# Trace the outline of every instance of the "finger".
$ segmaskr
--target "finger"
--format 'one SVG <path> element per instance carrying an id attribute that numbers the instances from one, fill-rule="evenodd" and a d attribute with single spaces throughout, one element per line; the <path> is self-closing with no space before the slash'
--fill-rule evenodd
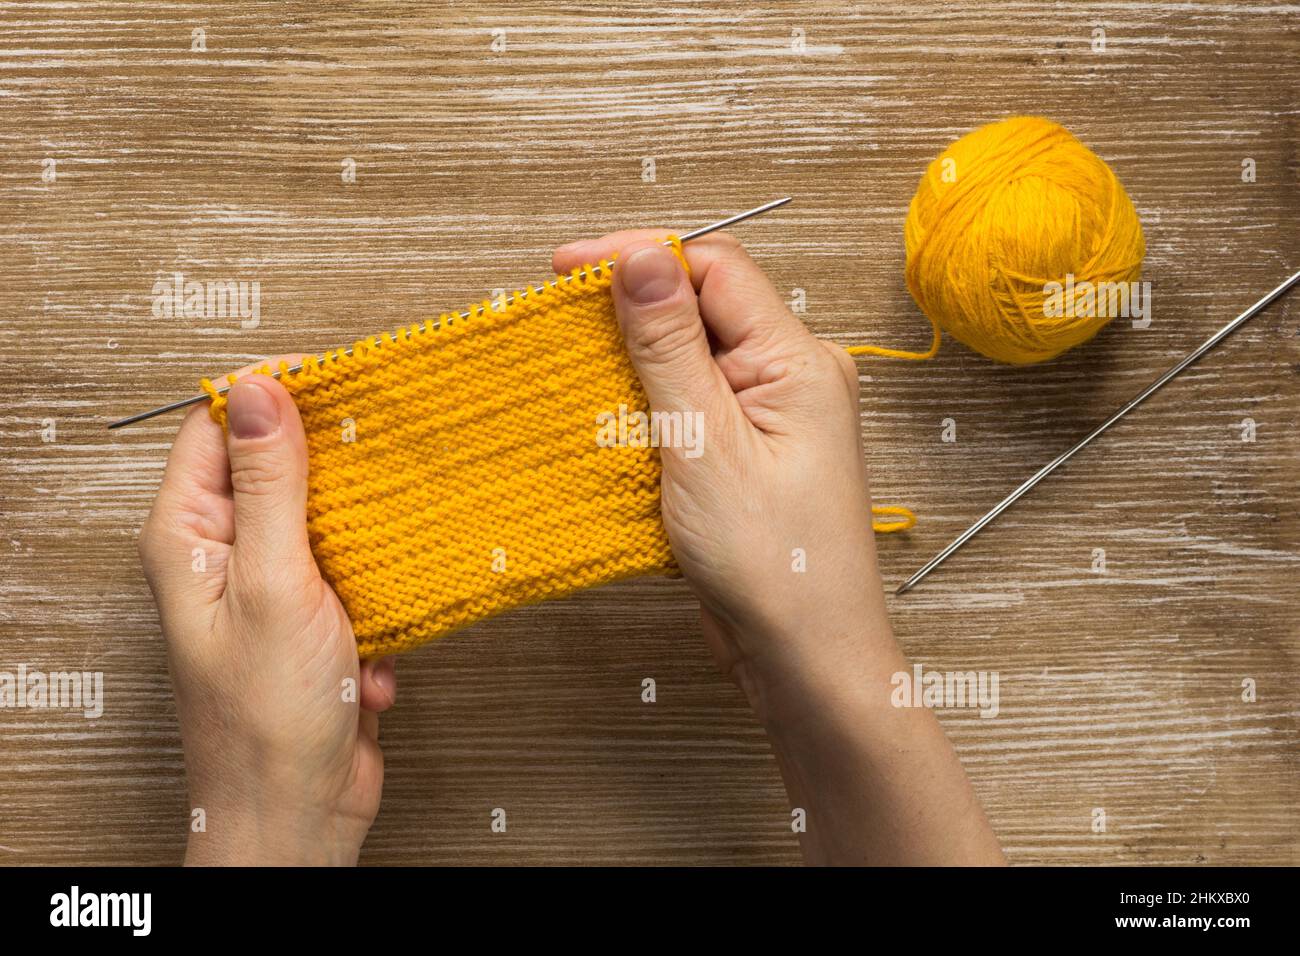
<path id="1" fill-rule="evenodd" d="M 718 231 L 684 245 L 682 250 L 690 266 L 691 281 L 698 293 L 700 314 L 717 347 L 715 358 L 733 390 L 738 391 L 759 384 L 764 368 L 779 360 L 791 358 L 815 348 L 814 338 L 794 316 L 766 274 L 732 235 Z M 665 230 L 627 230 L 596 239 L 580 241 L 557 249 L 552 261 L 557 272 L 567 272 L 573 267 L 611 256 L 632 244 L 662 239 Z"/>
<path id="2" fill-rule="evenodd" d="M 159 521 L 158 531 L 184 531 L 187 536 L 230 544 L 234 538 L 233 510 L 226 443 L 221 428 L 209 418 L 205 405 L 191 409 L 183 421 L 169 454 L 163 478 L 151 512 Z"/>
<path id="3" fill-rule="evenodd" d="M 860 381 L 857 364 L 852 356 L 844 349 L 835 343 L 819 339 L 819 343 L 831 357 L 843 379 L 849 396 L 855 407 L 860 397 Z"/>
<path id="4" fill-rule="evenodd" d="M 185 530 L 205 539 L 230 544 L 234 539 L 234 515 L 227 444 L 221 428 L 209 417 L 207 404 L 201 404 L 188 411 L 173 443 L 152 512 L 159 516 L 161 524 L 169 528 L 180 522 Z M 290 354 L 270 359 L 265 362 L 275 368 L 283 360 L 296 365 L 304 357 L 300 354 Z M 249 365 L 233 374 L 240 378 L 259 366 Z"/>
<path id="5" fill-rule="evenodd" d="M 701 310 L 705 323 L 723 346 L 733 346 L 757 329 L 768 324 L 780 324 L 792 329 L 803 329 L 802 325 L 793 315 L 767 276 L 735 237 L 723 230 L 695 239 L 681 247 L 689 265 L 692 284 L 702 294 L 709 289 L 714 300 L 725 300 L 726 309 L 712 309 L 702 301 Z M 666 230 L 641 229 L 617 232 L 595 239 L 583 240 L 561 247 L 555 251 L 552 264 L 557 274 L 613 256 L 632 246 L 662 240 L 668 234 Z"/>
<path id="6" fill-rule="evenodd" d="M 224 590 L 226 558 L 235 538 L 235 515 L 227 441 L 221 427 L 211 419 L 207 403 L 189 409 L 172 445 L 163 478 L 139 540 L 139 549 L 144 569 L 155 585 L 160 605 L 175 603 L 176 598 L 194 594 L 206 601 L 217 599 Z M 235 375 L 244 376 L 260 365 L 301 362 L 302 354 L 288 354 L 239 370 Z M 194 588 L 196 581 L 204 586 Z"/>
<path id="7" fill-rule="evenodd" d="M 643 240 L 625 249 L 612 282 L 614 303 L 628 353 L 654 410 L 664 412 L 705 413 L 718 406 L 720 394 L 731 395 L 710 353 L 707 335 L 698 311 L 696 295 L 675 252 L 653 241 Z"/>
<path id="8" fill-rule="evenodd" d="M 360 682 L 360 706 L 364 710 L 380 714 L 392 707 L 396 699 L 395 657 L 388 656 L 380 658 L 364 660 L 361 665 Z"/>
<path id="9" fill-rule="evenodd" d="M 566 273 L 579 266 L 596 263 L 617 254 L 620 250 L 632 244 L 650 240 L 661 241 L 671 234 L 667 229 L 637 229 L 617 231 L 600 237 L 581 239 L 559 247 L 554 251 L 552 265 L 557 274 Z"/>
<path id="10" fill-rule="evenodd" d="M 232 569 L 247 581 L 277 580 L 300 584 L 316 572 L 306 532 L 307 471 L 306 437 L 298 410 L 284 387 L 267 375 L 250 375 L 232 385 L 227 396 L 227 440 L 236 527 Z"/>
<path id="11" fill-rule="evenodd" d="M 763 270 L 737 241 L 725 233 L 718 235 L 709 251 L 708 260 L 699 277 L 698 293 L 701 315 L 717 343 L 715 359 L 734 391 L 742 391 L 769 380 L 783 368 L 809 361 L 820 351 L 820 343 L 795 316 Z"/>
<path id="12" fill-rule="evenodd" d="M 235 531 L 225 442 L 221 430 L 200 407 L 186 416 L 171 450 L 161 486 L 138 538 L 138 554 L 165 624 L 178 618 L 191 622 L 219 600 L 224 591 L 226 562 Z"/>
<path id="13" fill-rule="evenodd" d="M 379 734 L 379 714 L 362 708 L 358 713 L 358 731 L 361 738 L 367 739 L 377 746 Z M 377 754 L 381 760 L 383 754 Z"/>

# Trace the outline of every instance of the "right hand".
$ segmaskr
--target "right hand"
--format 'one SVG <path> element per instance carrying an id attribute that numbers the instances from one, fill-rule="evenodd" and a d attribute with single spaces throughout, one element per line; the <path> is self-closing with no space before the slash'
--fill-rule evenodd
<path id="1" fill-rule="evenodd" d="M 743 688 L 759 712 L 774 683 L 788 676 L 829 671 L 861 652 L 862 621 L 883 617 L 883 597 L 871 527 L 871 502 L 858 417 L 858 377 L 854 361 L 843 349 L 814 337 L 787 307 L 772 283 L 733 237 L 717 232 L 682 247 L 691 269 L 689 276 L 657 230 L 619 233 L 557 249 L 552 264 L 559 274 L 618 253 L 612 291 L 626 346 L 654 411 L 704 414 L 703 452 L 690 458 L 682 448 L 662 448 L 661 513 L 677 563 L 702 604 L 703 630 L 720 667 Z M 801 551 L 808 572 L 795 569 Z"/>

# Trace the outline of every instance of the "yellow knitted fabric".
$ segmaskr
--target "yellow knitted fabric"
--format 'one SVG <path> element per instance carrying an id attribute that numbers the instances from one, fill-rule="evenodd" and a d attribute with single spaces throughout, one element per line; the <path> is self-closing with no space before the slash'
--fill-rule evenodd
<path id="1" fill-rule="evenodd" d="M 676 570 L 659 509 L 661 464 L 654 447 L 603 447 L 596 441 L 598 416 L 620 409 L 649 410 L 647 399 L 623 345 L 610 290 L 610 262 L 587 268 L 514 298 L 501 310 L 481 302 L 467 319 L 446 312 L 436 322 L 357 342 L 350 357 L 340 351 L 304 361 L 299 372 L 280 365 L 280 378 L 302 414 L 309 454 L 308 531 L 316 562 L 349 613 L 362 658 L 402 651 L 502 611 L 621 579 Z M 213 419 L 226 427 L 226 399 L 205 379 Z M 907 509 L 879 508 L 876 513 L 901 516 L 877 530 L 902 530 L 914 521 Z"/>
<path id="2" fill-rule="evenodd" d="M 620 408 L 649 409 L 646 397 L 626 353 L 613 311 L 608 262 L 596 273 L 546 285 L 496 311 L 485 301 L 466 319 L 443 313 L 434 329 L 419 326 L 355 343 L 351 357 L 335 352 L 280 376 L 304 419 L 309 455 L 308 529 L 314 556 L 349 614 L 362 657 L 398 652 L 512 607 L 637 575 L 669 572 L 675 566 L 659 511 L 660 460 L 653 447 L 601 447 L 596 443 L 597 415 Z M 210 414 L 224 426 L 226 401 L 217 395 Z"/>

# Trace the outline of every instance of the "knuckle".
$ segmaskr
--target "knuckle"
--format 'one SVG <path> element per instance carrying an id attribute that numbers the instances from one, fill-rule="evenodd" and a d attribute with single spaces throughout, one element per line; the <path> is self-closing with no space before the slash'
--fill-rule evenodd
<path id="1" fill-rule="evenodd" d="M 858 393 L 860 382 L 858 374 L 857 364 L 852 356 L 845 350 L 837 346 L 831 346 L 836 361 L 855 395 Z"/>
<path id="2" fill-rule="evenodd" d="M 152 579 L 158 570 L 157 555 L 158 548 L 156 533 L 153 529 L 152 517 L 143 524 L 137 537 L 136 546 L 138 557 L 147 579 Z"/>
<path id="3" fill-rule="evenodd" d="M 745 263 L 741 255 L 741 250 L 737 247 L 736 249 L 724 251 L 711 266 L 710 276 L 713 281 L 728 288 L 736 288 L 743 287 L 748 278 L 745 268 Z"/>
<path id="4" fill-rule="evenodd" d="M 258 496 L 274 493 L 278 488 L 283 473 L 273 449 L 245 452 L 231 461 L 231 485 L 234 492 L 241 495 Z"/>
<path id="5" fill-rule="evenodd" d="M 137 535 L 136 544 L 137 552 L 142 561 L 147 561 L 154 550 L 156 540 L 152 512 L 141 527 Z"/>
<path id="6" fill-rule="evenodd" d="M 754 286 L 757 267 L 744 249 L 737 242 L 730 246 L 721 250 L 710 269 L 710 279 L 721 287 L 738 290 Z M 786 313 L 792 321 L 795 317 L 786 310 Z"/>
<path id="7" fill-rule="evenodd" d="M 673 364 L 706 342 L 706 335 L 703 324 L 697 320 L 691 322 L 691 317 L 680 313 L 668 313 L 651 317 L 635 322 L 628 336 L 629 349 L 635 357 L 652 364 Z"/>
<path id="8" fill-rule="evenodd" d="M 163 519 L 154 508 L 139 531 L 136 542 L 136 547 L 140 562 L 147 578 L 151 580 L 156 579 L 168 564 L 168 552 L 176 537 L 163 526 Z"/>
<path id="9" fill-rule="evenodd" d="M 860 386 L 856 364 L 853 358 L 847 351 L 833 343 L 822 340 L 820 343 L 830 359 L 826 370 L 828 375 L 838 374 L 845 384 L 851 396 L 856 399 L 860 392 Z"/>
<path id="10" fill-rule="evenodd" d="M 798 386 L 806 394 L 815 393 L 826 381 L 827 366 L 823 358 L 814 352 L 802 351 L 792 355 L 784 364 L 784 378 Z"/>

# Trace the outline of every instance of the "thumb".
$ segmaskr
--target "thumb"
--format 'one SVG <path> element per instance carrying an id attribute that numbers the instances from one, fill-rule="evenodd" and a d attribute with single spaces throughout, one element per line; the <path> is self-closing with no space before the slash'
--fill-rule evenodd
<path id="1" fill-rule="evenodd" d="M 264 580 L 305 569 L 309 562 L 313 568 L 306 530 L 307 470 L 306 436 L 297 408 L 283 386 L 269 375 L 253 374 L 237 381 L 227 393 L 228 448 L 235 513 L 234 563 L 241 573 L 251 573 Z"/>
<path id="2" fill-rule="evenodd" d="M 662 411 L 703 411 L 716 405 L 718 393 L 726 384 L 711 355 L 706 330 L 700 315 L 697 297 L 680 260 L 670 248 L 648 240 L 629 247 L 618 259 L 613 274 L 613 298 L 627 350 L 653 408 Z"/>

